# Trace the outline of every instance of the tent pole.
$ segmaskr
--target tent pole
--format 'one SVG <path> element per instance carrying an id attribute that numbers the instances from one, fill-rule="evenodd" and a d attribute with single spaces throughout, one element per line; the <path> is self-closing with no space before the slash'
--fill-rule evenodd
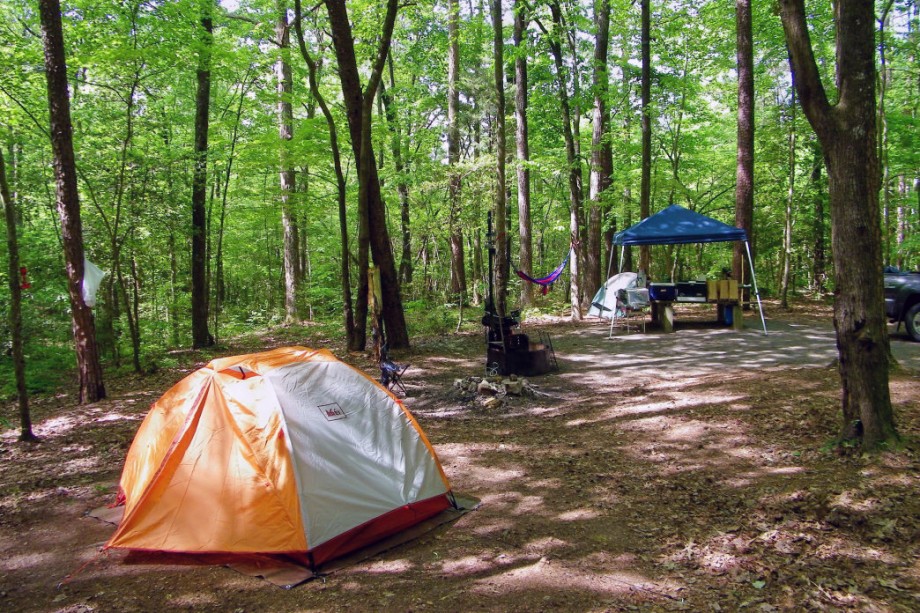
<path id="1" fill-rule="evenodd" d="M 749 244 L 746 239 L 744 242 L 745 247 L 750 270 L 752 277 L 752 283 L 757 301 L 764 334 L 767 335 L 767 330 L 760 297 L 753 265 Z"/>

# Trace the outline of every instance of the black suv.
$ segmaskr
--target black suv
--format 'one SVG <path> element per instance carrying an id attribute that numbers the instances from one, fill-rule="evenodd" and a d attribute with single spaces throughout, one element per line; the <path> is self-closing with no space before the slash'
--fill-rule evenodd
<path id="1" fill-rule="evenodd" d="M 915 341 L 920 342 L 920 272 L 903 272 L 893 267 L 885 267 L 884 274 L 885 309 L 889 322 L 901 324 L 902 320 L 909 336 Z"/>

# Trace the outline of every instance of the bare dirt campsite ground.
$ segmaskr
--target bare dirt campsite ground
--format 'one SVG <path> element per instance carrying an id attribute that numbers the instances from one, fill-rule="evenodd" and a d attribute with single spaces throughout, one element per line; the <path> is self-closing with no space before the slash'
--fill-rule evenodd
<path id="1" fill-rule="evenodd" d="M 24 447 L 10 430 L 0 436 L 0 610 L 15 611 L 501 611 L 757 611 L 796 610 L 918 611 L 920 600 L 920 345 L 894 333 L 891 346 L 902 367 L 891 375 L 891 392 L 905 447 L 876 457 L 830 450 L 828 442 L 837 429 L 839 392 L 829 311 L 802 306 L 788 313 L 768 304 L 768 336 L 760 335 L 757 315 L 748 314 L 745 331 L 736 333 L 694 323 L 695 315 L 679 312 L 676 334 L 617 334 L 610 340 L 602 323 L 536 322 L 526 327 L 552 333 L 561 371 L 531 380 L 538 392 L 486 411 L 477 399 L 452 387 L 455 379 L 483 374 L 480 335 L 417 340 L 412 351 L 398 358 L 411 363 L 406 402 L 430 437 L 456 490 L 482 499 L 482 508 L 411 543 L 290 590 L 195 559 L 166 557 L 130 564 L 122 553 L 97 554 L 113 528 L 84 515 L 111 500 L 126 450 L 150 403 L 205 356 L 193 355 L 184 369 L 165 369 L 142 379 L 110 380 L 110 400 L 77 408 L 68 397 L 35 399 L 33 412 L 42 444 Z M 282 344 L 321 344 L 324 339 L 282 338 L 283 331 L 257 346 L 237 344 L 225 352 L 240 353 Z M 335 352 L 370 371 L 369 360 Z"/>

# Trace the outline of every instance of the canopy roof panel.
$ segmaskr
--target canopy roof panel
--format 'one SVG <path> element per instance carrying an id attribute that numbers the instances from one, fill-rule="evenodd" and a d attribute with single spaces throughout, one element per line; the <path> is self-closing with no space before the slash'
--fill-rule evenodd
<path id="1" fill-rule="evenodd" d="M 747 236 L 743 229 L 737 228 L 675 204 L 668 207 L 630 227 L 617 233 L 614 238 L 614 244 L 622 245 L 680 244 L 737 241 L 747 241 Z"/>

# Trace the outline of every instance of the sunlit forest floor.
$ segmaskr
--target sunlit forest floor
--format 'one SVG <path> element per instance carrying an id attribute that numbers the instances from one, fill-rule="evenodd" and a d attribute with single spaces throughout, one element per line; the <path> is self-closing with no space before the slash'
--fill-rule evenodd
<path id="1" fill-rule="evenodd" d="M 767 303 L 767 336 L 755 311 L 746 315 L 744 332 L 716 328 L 704 310 L 679 310 L 676 334 L 614 332 L 612 339 L 604 322 L 545 318 L 524 323 L 525 333 L 550 332 L 560 371 L 529 380 L 537 393 L 508 399 L 497 408 L 485 409 L 477 396 L 456 389 L 455 380 L 484 374 L 483 337 L 475 334 L 413 339 L 413 349 L 395 357 L 408 364 L 406 406 L 413 411 L 438 453 L 455 491 L 480 498 L 481 508 L 417 540 L 288 591 L 224 567 L 170 559 L 129 565 L 121 553 L 98 554 L 113 528 L 84 514 L 112 500 L 126 451 L 151 402 L 208 356 L 189 352 L 178 359 L 182 366 L 107 381 L 111 398 L 91 406 L 75 407 L 71 395 L 33 399 L 38 445 L 18 444 L 14 430 L 0 436 L 0 609 L 12 611 L 470 611 L 737 611 L 814 610 L 919 611 L 920 603 L 920 346 L 892 328 L 892 350 L 900 366 L 892 372 L 890 388 L 903 446 L 873 457 L 830 444 L 839 427 L 839 385 L 830 312 L 809 302 L 786 311 Z M 339 356 L 376 376 L 370 358 L 345 352 L 338 341 L 311 337 L 310 327 L 280 329 L 221 348 L 221 353 L 236 354 L 288 344 L 329 346 Z"/>

